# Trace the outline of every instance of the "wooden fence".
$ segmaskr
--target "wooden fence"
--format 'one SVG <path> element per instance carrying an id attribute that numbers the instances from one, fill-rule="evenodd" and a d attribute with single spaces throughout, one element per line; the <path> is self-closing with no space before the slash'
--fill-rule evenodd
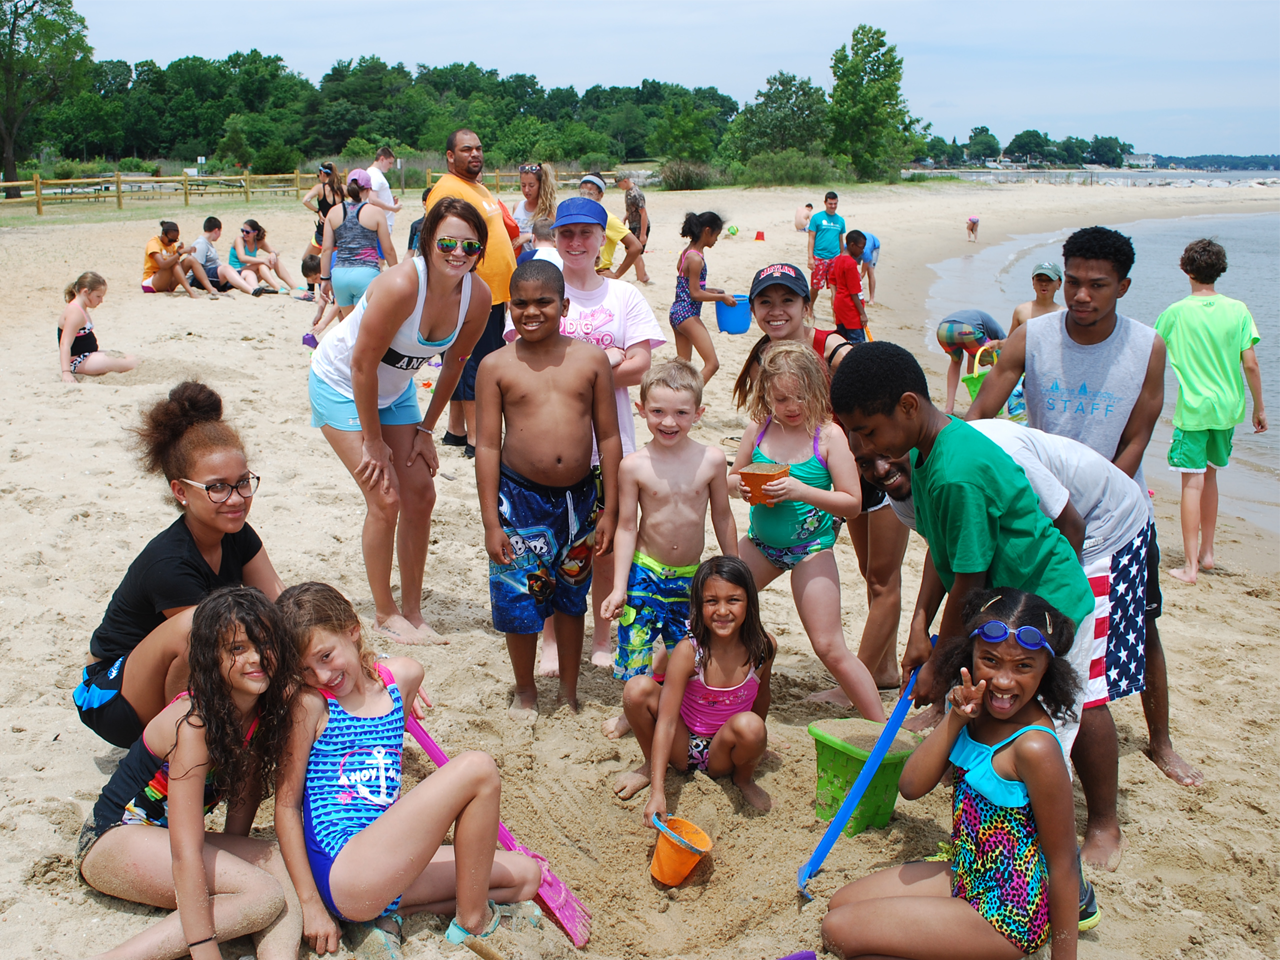
<path id="1" fill-rule="evenodd" d="M 117 209 L 123 209 L 124 199 L 166 199 L 181 192 L 184 205 L 189 205 L 192 197 L 241 197 L 250 204 L 254 195 L 285 196 L 292 194 L 298 200 L 313 183 L 309 174 L 305 180 L 299 170 L 289 174 L 214 176 L 194 176 L 142 177 L 117 173 L 94 177 L 70 179 L 42 179 L 37 173 L 29 180 L 0 182 L 0 209 L 34 203 L 37 215 L 43 215 L 45 204 L 79 201 L 105 202 L 114 198 Z M 510 171 L 495 171 L 481 175 L 481 183 L 497 191 L 519 189 L 519 173 Z M 557 187 L 576 186 L 582 175 L 557 173 Z M 435 172 L 428 168 L 425 172 L 426 183 L 433 186 L 446 172 Z M 14 187 L 20 194 L 16 197 L 3 196 Z M 607 183 L 615 174 L 610 171 L 604 173 Z M 345 183 L 348 171 L 342 170 L 341 179 Z"/>

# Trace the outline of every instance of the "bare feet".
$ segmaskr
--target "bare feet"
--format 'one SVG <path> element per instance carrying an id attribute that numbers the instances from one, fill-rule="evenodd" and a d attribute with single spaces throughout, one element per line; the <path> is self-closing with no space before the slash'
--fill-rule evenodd
<path id="1" fill-rule="evenodd" d="M 558 692 L 556 704 L 558 710 L 560 706 L 567 705 L 574 715 L 579 714 L 580 708 L 576 690 L 569 691 L 562 686 Z"/>
<path id="2" fill-rule="evenodd" d="M 599 646 L 593 642 L 591 653 L 591 662 L 594 666 L 602 668 L 611 669 L 613 665 L 613 658 L 611 645 L 607 640 L 603 647 Z"/>
<path id="3" fill-rule="evenodd" d="M 805 700 L 811 702 L 829 703 L 841 708 L 852 708 L 852 702 L 840 687 L 838 686 L 829 690 L 809 695 Z"/>
<path id="4" fill-rule="evenodd" d="M 897 691 L 901 689 L 901 675 L 896 669 L 891 673 L 885 673 L 881 675 L 873 674 L 873 678 L 878 690 L 885 691 Z"/>
<path id="5" fill-rule="evenodd" d="M 906 719 L 903 724 L 903 728 L 911 732 L 920 733 L 933 728 L 940 722 L 944 714 L 941 704 L 933 704 L 919 713 Z"/>
<path id="6" fill-rule="evenodd" d="M 628 800 L 650 784 L 650 778 L 646 764 L 635 770 L 621 774 L 615 781 L 613 787 L 614 792 L 621 800 Z"/>
<path id="7" fill-rule="evenodd" d="M 1215 564 L 1212 549 L 1202 551 L 1199 557 L 1199 564 L 1201 570 L 1208 571 L 1213 571 Z"/>
<path id="8" fill-rule="evenodd" d="M 1204 786 L 1204 777 L 1203 773 L 1183 759 L 1171 746 L 1158 750 L 1152 746 L 1149 752 L 1150 758 L 1161 771 L 1172 780 L 1182 786 L 1195 787 Z"/>
<path id="9" fill-rule="evenodd" d="M 1171 577 L 1182 582 L 1192 585 L 1196 584 L 1198 571 L 1195 567 L 1185 567 L 1173 568 L 1168 571 Z"/>
<path id="10" fill-rule="evenodd" d="M 1128 843 L 1116 823 L 1105 828 L 1090 824 L 1086 826 L 1084 843 L 1081 848 L 1081 860 L 1090 865 L 1113 873 L 1117 868 Z"/>
<path id="11" fill-rule="evenodd" d="M 558 646 L 553 639 L 549 640 L 544 634 L 542 642 L 542 655 L 537 671 L 538 676 L 559 677 Z"/>
<path id="12" fill-rule="evenodd" d="M 530 726 L 534 725 L 539 715 L 536 690 L 524 696 L 517 690 L 508 711 L 509 717 L 517 722 L 526 724 Z"/>
<path id="13" fill-rule="evenodd" d="M 375 627 L 376 631 L 396 642 L 413 645 L 424 643 L 425 638 L 414 625 L 399 614 L 394 614 L 383 620 L 375 620 Z"/>
<path id="14" fill-rule="evenodd" d="M 606 720 L 602 725 L 602 731 L 605 736 L 610 739 L 617 739 L 623 736 L 632 729 L 630 724 L 625 715 Z"/>
<path id="15" fill-rule="evenodd" d="M 737 784 L 748 804 L 758 811 L 765 812 L 769 811 L 773 805 L 770 795 L 754 781 L 750 781 L 744 784 Z"/>
<path id="16" fill-rule="evenodd" d="M 419 636 L 422 642 L 430 643 L 440 645 L 446 645 L 450 642 L 447 638 L 440 634 L 424 621 L 417 623 L 410 620 Z"/>

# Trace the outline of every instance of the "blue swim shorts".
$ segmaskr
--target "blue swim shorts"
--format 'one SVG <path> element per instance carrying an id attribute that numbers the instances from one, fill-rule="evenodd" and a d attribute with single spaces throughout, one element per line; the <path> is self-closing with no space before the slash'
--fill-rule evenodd
<path id="1" fill-rule="evenodd" d="M 380 276 L 380 271 L 376 265 L 355 267 L 340 267 L 332 268 L 331 283 L 335 304 L 340 307 L 355 307 L 373 280 Z"/>
<path id="2" fill-rule="evenodd" d="M 343 432 L 359 432 L 361 428 L 356 405 L 353 399 L 344 396 L 313 372 L 309 373 L 309 395 L 312 413 L 311 425 L 315 427 L 330 426 Z M 403 392 L 390 406 L 379 409 L 379 422 L 384 425 L 407 425 L 421 423 L 422 415 L 416 392 L 418 385 L 411 379 Z"/>
<path id="3" fill-rule="evenodd" d="M 621 611 L 618 623 L 618 644 L 615 656 L 614 677 L 626 681 L 637 675 L 652 674 L 653 643 L 660 635 L 669 652 L 688 634 L 691 581 L 698 564 L 679 567 L 664 566 L 640 552 L 636 552 L 629 573 L 626 604 Z"/>
<path id="4" fill-rule="evenodd" d="M 510 539 L 514 561 L 503 566 L 490 561 L 490 595 L 494 628 L 505 633 L 536 634 L 542 630 L 544 622 L 555 610 L 573 616 L 585 616 L 588 604 L 599 502 L 599 476 L 596 470 L 571 487 L 549 487 L 530 481 L 503 464 L 499 480 L 498 505 L 501 522 Z"/>

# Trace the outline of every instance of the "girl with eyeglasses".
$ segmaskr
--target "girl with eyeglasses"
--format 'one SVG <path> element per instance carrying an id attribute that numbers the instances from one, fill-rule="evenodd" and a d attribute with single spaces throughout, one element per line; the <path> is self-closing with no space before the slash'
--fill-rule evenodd
<path id="1" fill-rule="evenodd" d="M 521 165 L 519 169 L 520 188 L 523 199 L 512 208 L 511 212 L 520 232 L 512 242 L 517 253 L 534 251 L 532 227 L 534 221 L 543 218 L 554 220 L 556 207 L 556 188 L 554 171 L 549 164 L 534 163 Z"/>
<path id="2" fill-rule="evenodd" d="M 948 647 L 937 672 L 950 686 L 947 717 L 908 759 L 898 786 L 903 798 L 916 799 L 933 789 L 949 769 L 954 771 L 953 824 L 950 844 L 942 855 L 881 871 L 848 885 L 835 894 L 822 927 L 824 945 L 839 956 L 1016 958 L 1034 953 L 1051 940 L 1053 960 L 1074 960 L 1081 920 L 1073 796 L 1070 778 L 1054 723 L 1071 715 L 1080 681 L 1066 657 L 1075 636 L 1075 624 L 1040 597 L 1013 589 L 975 590 L 965 599 L 962 638 Z"/>
<path id="3" fill-rule="evenodd" d="M 235 428 L 222 419 L 222 400 L 216 392 L 200 382 L 186 381 L 146 411 L 136 431 L 142 464 L 148 473 L 163 473 L 181 516 L 150 541 L 130 565 L 90 640 L 88 663 L 73 698 L 82 721 L 110 743 L 128 748 L 171 699 L 186 688 L 192 611 L 199 602 L 219 587 L 244 584 L 258 588 L 273 602 L 284 588 L 258 535 L 246 521 L 260 479 L 249 470 L 243 445 Z"/>
<path id="4" fill-rule="evenodd" d="M 374 278 L 347 318 L 321 342 L 312 357 L 309 385 L 313 426 L 319 427 L 360 488 L 368 506 L 362 539 L 366 571 L 374 600 L 376 628 L 400 643 L 443 642 L 424 620 L 421 609 L 422 588 L 439 460 L 432 433 L 488 320 L 492 301 L 489 287 L 475 273 L 489 239 L 488 226 L 477 208 L 463 200 L 447 196 L 429 210 L 421 230 L 418 255 Z M 419 407 L 414 373 L 441 354 L 442 364 L 425 417 Z M 398 556 L 402 597 L 397 604 L 390 585 L 393 552 Z M 395 257 L 388 243 L 384 248 L 389 257 Z M 326 228 L 326 253 L 331 240 Z"/>

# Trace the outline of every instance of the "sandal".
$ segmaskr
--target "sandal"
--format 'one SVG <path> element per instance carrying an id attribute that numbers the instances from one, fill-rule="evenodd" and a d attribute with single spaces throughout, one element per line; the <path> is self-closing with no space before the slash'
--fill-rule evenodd
<path id="1" fill-rule="evenodd" d="M 491 912 L 491 921 L 487 929 L 482 933 L 471 933 L 459 924 L 456 916 L 453 918 L 445 935 L 447 941 L 456 945 L 462 945 L 470 936 L 479 939 L 485 939 L 492 935 L 498 927 L 501 917 L 499 909 L 493 900 L 489 900 L 488 905 Z"/>
<path id="2" fill-rule="evenodd" d="M 266 291 L 264 287 L 259 286 L 254 288 L 251 294 L 254 298 L 259 297 Z"/>
<path id="3" fill-rule="evenodd" d="M 346 924 L 346 940 L 357 960 L 402 960 L 403 952 L 402 918 L 395 913 L 379 917 L 372 921 Z"/>

